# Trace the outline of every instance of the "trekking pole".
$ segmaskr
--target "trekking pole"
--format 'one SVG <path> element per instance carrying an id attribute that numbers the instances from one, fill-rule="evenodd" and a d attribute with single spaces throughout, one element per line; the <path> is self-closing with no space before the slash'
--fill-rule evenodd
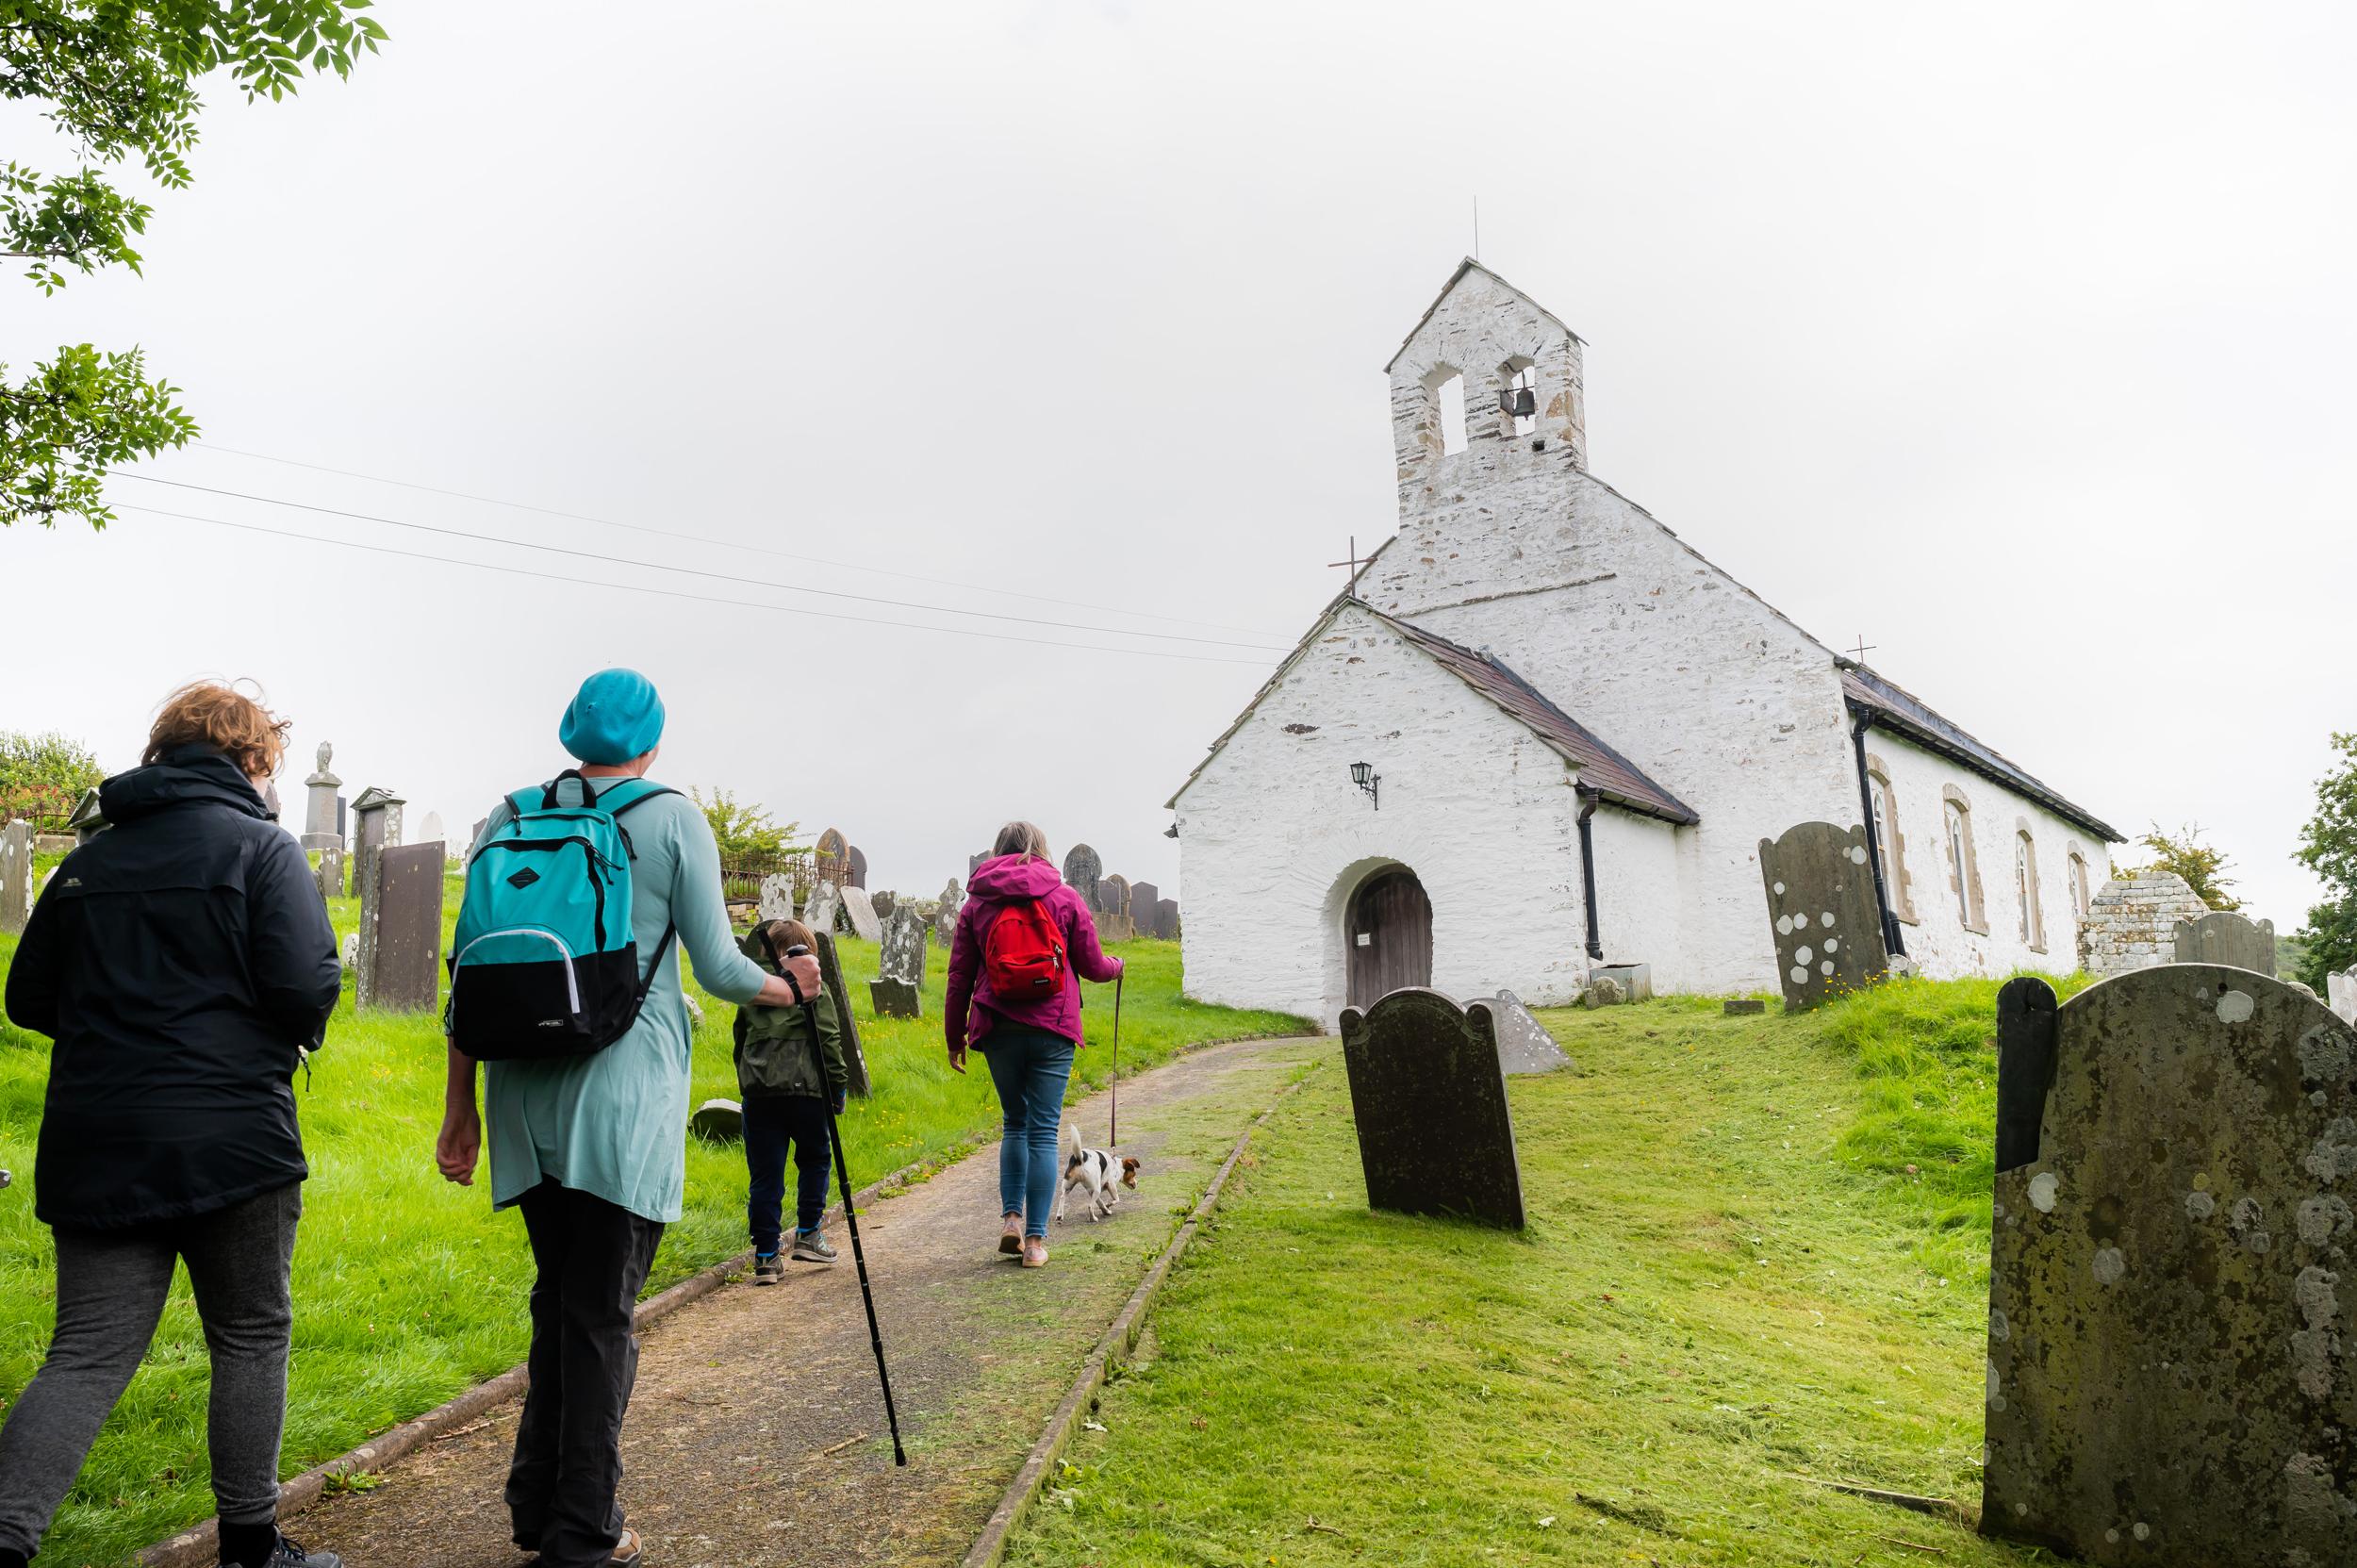
<path id="1" fill-rule="evenodd" d="M 1118 1047 L 1123 977 L 1127 970 L 1117 972 L 1115 980 L 1115 997 L 1112 1048 L 1112 1083 L 1108 1146 L 1114 1148 L 1118 1147 L 1117 1126 L 1118 1105 Z"/>
<path id="2" fill-rule="evenodd" d="M 897 1423 L 897 1417 L 873 1296 L 857 1225 L 855 1204 L 832 1091 L 825 1099 L 829 1116 L 830 1139 L 841 1190 L 844 1213 L 880 1379 L 893 1446 L 896 1465 L 905 1467 L 908 1461 Z M 812 1029 L 814 1046 L 818 1038 L 816 996 L 801 1003 Z M 787 949 L 787 957 L 803 955 L 809 949 L 798 943 Z"/>

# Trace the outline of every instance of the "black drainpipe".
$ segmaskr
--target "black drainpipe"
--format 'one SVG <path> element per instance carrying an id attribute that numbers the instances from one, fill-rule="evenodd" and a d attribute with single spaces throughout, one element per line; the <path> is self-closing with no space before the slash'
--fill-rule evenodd
<path id="1" fill-rule="evenodd" d="M 1586 951 L 1591 960 L 1601 961 L 1604 955 L 1600 940 L 1591 820 L 1600 802 L 1599 792 L 1574 785 L 1582 805 L 1576 820 L 1582 867 L 1586 928 Z"/>
<path id="2" fill-rule="evenodd" d="M 1865 738 L 1873 722 L 1871 714 L 1861 710 L 1855 714 L 1853 735 L 1870 866 L 1886 940 L 1887 954 L 1893 957 L 1904 956 L 1904 937 L 1889 897 L 1880 853 L 1879 839 L 1873 829 L 1874 817 Z"/>

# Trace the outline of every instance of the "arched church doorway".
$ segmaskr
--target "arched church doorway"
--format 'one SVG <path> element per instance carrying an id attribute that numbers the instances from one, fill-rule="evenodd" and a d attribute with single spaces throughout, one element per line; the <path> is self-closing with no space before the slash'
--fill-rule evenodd
<path id="1" fill-rule="evenodd" d="M 1404 867 L 1381 871 L 1360 885 L 1350 900 L 1345 926 L 1348 1006 L 1364 1009 L 1393 990 L 1412 986 L 1429 986 L 1432 979 L 1432 915 L 1430 902 L 1414 873 Z"/>

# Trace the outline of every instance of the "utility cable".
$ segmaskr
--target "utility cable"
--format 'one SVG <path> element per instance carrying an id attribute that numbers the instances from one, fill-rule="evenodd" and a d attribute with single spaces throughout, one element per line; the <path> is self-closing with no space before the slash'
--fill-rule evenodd
<path id="1" fill-rule="evenodd" d="M 968 583 L 864 565 L 760 545 L 634 523 L 329 466 L 225 446 L 206 439 L 191 443 L 209 451 L 466 501 L 682 540 L 760 553 L 876 575 L 1077 608 L 1105 609 L 1101 604 Z M 1117 612 L 1138 619 L 1256 635 L 1269 635 L 1254 629 L 1127 609 Z"/>
<path id="2" fill-rule="evenodd" d="M 1277 652 L 1287 651 L 1280 647 L 1070 622 L 903 601 L 801 586 L 574 549 L 338 509 L 123 470 L 110 470 L 110 476 L 375 523 L 644 569 L 656 569 L 706 579 L 879 605 L 1075 631 Z"/>
<path id="3" fill-rule="evenodd" d="M 1069 650 L 1146 656 L 1175 660 L 1261 667 L 1263 661 L 1186 653 L 1155 649 L 1080 644 L 965 627 L 931 625 L 693 593 L 635 584 L 608 582 L 305 534 L 114 501 L 118 509 L 208 524 L 277 537 L 564 583 L 791 615 L 832 619 L 908 631 L 931 632 Z"/>

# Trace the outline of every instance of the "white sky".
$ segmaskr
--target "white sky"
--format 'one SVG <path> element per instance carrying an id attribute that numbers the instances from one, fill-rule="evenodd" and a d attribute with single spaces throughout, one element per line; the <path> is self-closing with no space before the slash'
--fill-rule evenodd
<path id="1" fill-rule="evenodd" d="M 0 351 L 18 367 L 65 339 L 144 345 L 222 445 L 736 542 L 693 545 L 197 450 L 148 466 L 158 476 L 741 577 L 744 585 L 564 558 L 124 481 L 118 499 L 278 529 L 777 604 L 823 604 L 750 580 L 1285 646 L 1342 583 L 1325 565 L 1394 525 L 1383 364 L 1466 249 L 1477 193 L 1483 257 L 1586 337 L 1592 470 L 1829 643 L 1867 636 L 1873 665 L 2118 827 L 2200 820 L 2233 857 L 2259 913 L 2292 930 L 2315 889 L 2288 858 L 2333 727 L 2357 727 L 2349 658 L 2357 101 L 2346 89 L 2357 12 L 2328 6 L 1512 6 L 1187 4 L 680 5 L 651 32 L 638 4 L 387 4 L 393 41 L 353 78 L 253 109 L 218 87 L 190 190 L 158 197 L 144 276 L 82 280 L 52 301 L 10 284 Z M 867 850 L 874 884 L 933 892 L 1013 813 L 1170 892 L 1178 865 L 1162 805 L 1277 655 L 1160 643 L 1247 665 L 1069 652 L 535 581 L 127 513 L 117 529 L 0 536 L 1 728 L 68 730 L 124 767 L 160 694 L 194 674 L 254 676 L 298 723 L 288 815 L 318 739 L 333 738 L 348 793 L 385 783 L 461 830 L 499 794 L 554 767 L 553 724 L 582 673 L 618 662 L 647 670 L 670 705 L 665 781 L 724 785 Z M 1044 595 L 1088 610 L 755 554 L 756 547 Z M 11 110 L 11 154 L 49 158 Z M 1258 634 L 1138 620 L 1148 612 Z"/>

